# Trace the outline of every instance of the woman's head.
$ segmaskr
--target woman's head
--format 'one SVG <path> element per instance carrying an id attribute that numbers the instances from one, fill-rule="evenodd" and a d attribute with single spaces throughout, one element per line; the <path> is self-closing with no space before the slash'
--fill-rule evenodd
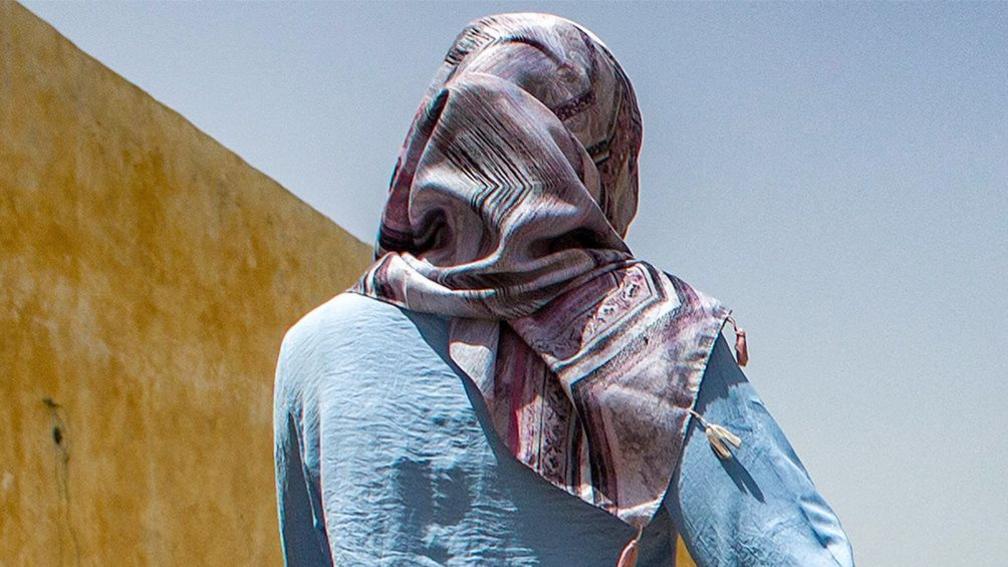
<path id="1" fill-rule="evenodd" d="M 623 236 L 637 210 L 637 156 L 640 148 L 642 131 L 639 111 L 632 87 L 623 70 L 604 44 L 591 32 L 566 19 L 546 14 L 507 14 L 482 18 L 469 24 L 455 40 L 432 87 L 437 88 L 459 74 L 475 72 L 492 74 L 512 82 L 532 95 L 555 114 L 577 139 L 596 165 L 599 177 L 599 194 L 594 194 L 595 187 L 588 187 L 615 229 Z"/>
<path id="2" fill-rule="evenodd" d="M 630 255 L 623 238 L 637 208 L 637 157 L 641 141 L 641 119 L 631 84 L 604 44 L 588 31 L 564 18 L 542 14 L 509 14 L 484 17 L 469 24 L 455 39 L 419 106 L 396 165 L 382 222 L 377 251 L 411 253 L 438 271 L 438 279 L 463 288 L 495 287 L 497 279 L 522 280 L 515 273 L 533 271 L 564 273 Z"/>

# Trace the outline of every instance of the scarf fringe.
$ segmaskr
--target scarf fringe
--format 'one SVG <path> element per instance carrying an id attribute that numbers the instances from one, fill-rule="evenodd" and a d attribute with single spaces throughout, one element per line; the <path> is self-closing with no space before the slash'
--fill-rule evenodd
<path id="1" fill-rule="evenodd" d="M 636 537 L 628 542 L 621 553 L 620 557 L 617 564 L 617 567 L 635 567 L 637 562 L 639 544 L 643 531 L 643 527 L 639 527 Z"/>
<path id="2" fill-rule="evenodd" d="M 718 424 L 709 422 L 693 409 L 688 410 L 699 422 L 704 429 L 709 443 L 719 458 L 726 460 L 731 458 L 732 454 L 726 443 L 729 444 L 737 449 L 741 447 L 742 441 L 739 437 L 726 428 Z"/>
<path id="3" fill-rule="evenodd" d="M 735 347 L 736 353 L 736 358 L 739 366 L 744 367 L 748 362 L 749 358 L 747 342 L 747 338 L 745 330 L 738 326 L 734 318 L 730 314 L 727 320 L 732 324 L 736 337 Z"/>

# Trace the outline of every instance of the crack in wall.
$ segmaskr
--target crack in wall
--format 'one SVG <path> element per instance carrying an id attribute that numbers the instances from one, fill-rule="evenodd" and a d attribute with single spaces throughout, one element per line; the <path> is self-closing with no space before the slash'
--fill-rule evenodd
<path id="1" fill-rule="evenodd" d="M 63 535 L 64 530 L 69 533 L 72 547 L 74 565 L 79 566 L 81 562 L 80 546 L 77 532 L 71 517 L 71 498 L 69 486 L 69 470 L 70 452 L 68 430 L 63 415 L 63 407 L 48 396 L 42 400 L 49 411 L 51 428 L 50 433 L 52 438 L 54 453 L 54 475 L 56 479 L 63 527 L 58 527 L 59 559 L 59 565 L 65 565 L 66 547 Z"/>

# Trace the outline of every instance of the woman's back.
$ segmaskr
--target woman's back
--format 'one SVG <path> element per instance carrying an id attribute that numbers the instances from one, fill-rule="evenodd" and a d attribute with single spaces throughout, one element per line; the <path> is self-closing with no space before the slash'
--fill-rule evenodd
<path id="1" fill-rule="evenodd" d="M 496 438 L 476 387 L 451 363 L 447 353 L 447 318 L 411 312 L 357 294 L 341 294 L 307 315 L 286 335 L 277 371 L 275 419 L 281 520 L 286 557 L 293 565 L 331 559 L 336 564 L 485 565 L 612 565 L 634 530 L 611 515 L 553 487 L 511 457 Z M 674 565 L 676 535 L 668 514 L 663 507 L 645 532 L 638 565 Z"/>

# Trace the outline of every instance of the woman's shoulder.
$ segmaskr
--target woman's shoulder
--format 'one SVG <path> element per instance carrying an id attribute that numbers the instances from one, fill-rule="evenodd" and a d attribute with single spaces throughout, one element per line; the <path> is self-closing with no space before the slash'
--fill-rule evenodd
<path id="1" fill-rule="evenodd" d="M 364 330 L 374 327 L 385 328 L 395 325 L 397 321 L 408 320 L 402 310 L 393 305 L 351 292 L 343 292 L 311 310 L 289 328 L 284 337 L 284 343 L 299 343 L 311 340 L 318 340 L 320 336 L 339 335 L 347 331 Z"/>
<path id="2" fill-rule="evenodd" d="M 387 356 L 404 351 L 437 350 L 443 345 L 447 346 L 447 320 L 438 316 L 407 311 L 394 305 L 352 292 L 344 292 L 323 303 L 306 314 L 286 332 L 281 346 L 280 363 L 290 362 L 299 365 L 315 362 L 333 363 L 350 358 L 360 359 L 379 354 Z"/>

